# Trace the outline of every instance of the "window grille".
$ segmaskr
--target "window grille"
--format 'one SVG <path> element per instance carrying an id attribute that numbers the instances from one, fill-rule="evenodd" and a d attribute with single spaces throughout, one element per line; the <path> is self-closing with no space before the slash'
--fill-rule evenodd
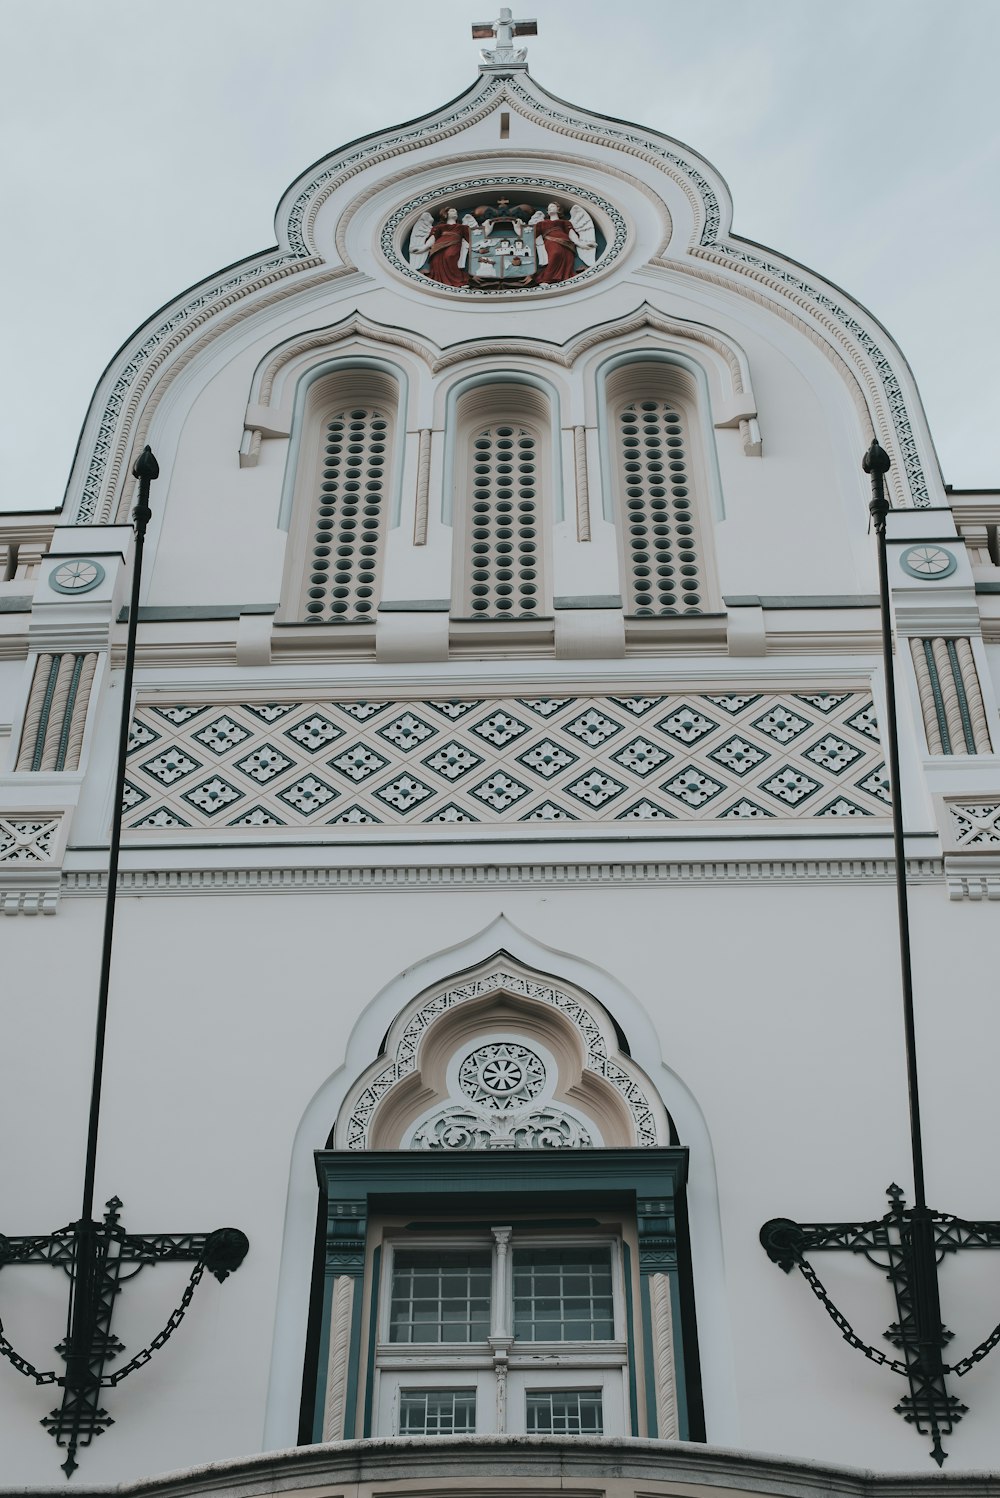
<path id="1" fill-rule="evenodd" d="M 389 418 L 384 410 L 374 405 L 343 409 L 326 422 L 323 438 L 324 451 L 308 565 L 309 570 L 305 596 L 305 618 L 312 623 L 344 623 L 374 618 L 388 499 Z"/>
<path id="2" fill-rule="evenodd" d="M 473 616 L 481 618 L 535 617 L 539 612 L 539 457 L 537 437 L 527 428 L 516 424 L 498 424 L 479 430 L 472 440 L 471 506 L 468 565 L 470 606 Z"/>
<path id="3" fill-rule="evenodd" d="M 400 1389 L 399 1435 L 445 1435 L 474 1433 L 476 1428 L 476 1394 L 474 1389 Z"/>
<path id="4" fill-rule="evenodd" d="M 394 1256 L 389 1323 L 389 1341 L 393 1343 L 466 1343 L 487 1341 L 490 1329 L 491 1270 L 492 1258 L 490 1251 L 412 1251 L 398 1250 Z"/>
<path id="5" fill-rule="evenodd" d="M 628 612 L 636 617 L 702 613 L 704 591 L 697 520 L 692 497 L 684 418 L 677 406 L 661 399 L 634 400 L 619 412 L 616 435 L 624 497 L 624 553 Z"/>
<path id="6" fill-rule="evenodd" d="M 614 1321 L 610 1249 L 540 1248 L 514 1250 L 513 1261 L 514 1332 L 516 1340 L 541 1342 L 610 1340 L 614 1335 Z"/>
<path id="7" fill-rule="evenodd" d="M 526 1431 L 531 1434 L 602 1435 L 603 1429 L 602 1396 L 600 1390 L 553 1391 L 528 1391 L 526 1397 Z"/>

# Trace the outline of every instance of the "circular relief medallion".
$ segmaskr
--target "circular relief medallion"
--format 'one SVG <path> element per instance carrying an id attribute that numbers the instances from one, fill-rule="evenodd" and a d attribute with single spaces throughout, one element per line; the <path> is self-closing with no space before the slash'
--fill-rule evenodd
<path id="1" fill-rule="evenodd" d="M 477 1104 L 502 1111 L 521 1106 L 535 1098 L 545 1084 L 545 1068 L 540 1058 L 525 1047 L 515 1043 L 496 1043 L 480 1047 L 466 1058 L 459 1069 L 459 1083 L 463 1092 Z"/>
<path id="2" fill-rule="evenodd" d="M 95 560 L 87 558 L 79 558 L 61 563 L 49 575 L 49 584 L 53 590 L 65 594 L 84 594 L 98 587 L 105 577 L 105 570 L 101 564 Z"/>
<path id="3" fill-rule="evenodd" d="M 403 206 L 388 220 L 382 231 L 382 249 L 395 268 L 413 279 L 455 292 L 494 293 L 550 288 L 591 278 L 623 249 L 628 235 L 624 215 L 593 193 L 553 179 L 516 181 L 492 177 L 467 180 L 427 193 Z"/>
<path id="4" fill-rule="evenodd" d="M 912 577 L 924 580 L 944 578 L 954 572 L 957 566 L 957 560 L 953 553 L 944 547 L 933 544 L 924 544 L 911 547 L 901 554 L 900 563 L 904 571 Z"/>

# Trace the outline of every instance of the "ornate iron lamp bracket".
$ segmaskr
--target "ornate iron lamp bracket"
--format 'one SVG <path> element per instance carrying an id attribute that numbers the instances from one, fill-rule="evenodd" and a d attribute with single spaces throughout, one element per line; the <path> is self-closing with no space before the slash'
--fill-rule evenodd
<path id="1" fill-rule="evenodd" d="M 115 1422 L 101 1405 L 101 1390 L 115 1386 L 150 1359 L 180 1325 L 206 1269 L 221 1282 L 238 1269 L 250 1247 L 247 1237 L 238 1229 L 224 1228 L 208 1233 L 140 1235 L 127 1233 L 119 1222 L 120 1199 L 110 1199 L 102 1222 L 76 1222 L 48 1236 L 0 1237 L 0 1268 L 7 1264 L 49 1263 L 64 1269 L 71 1281 L 67 1337 L 55 1347 L 66 1365 L 65 1374 L 40 1370 L 15 1350 L 0 1325 L 0 1352 L 20 1372 L 40 1385 L 53 1384 L 63 1388 L 62 1402 L 40 1421 L 67 1454 L 62 1467 L 68 1478 L 77 1467 L 76 1453 Z M 106 1374 L 105 1367 L 126 1349 L 111 1330 L 112 1310 L 123 1285 L 145 1267 L 166 1262 L 189 1262 L 194 1265 L 181 1301 L 157 1336 L 122 1367 Z"/>
<path id="2" fill-rule="evenodd" d="M 970 1221 L 926 1208 L 906 1207 L 901 1189 L 893 1183 L 887 1190 L 890 1206 L 883 1218 L 865 1222 L 801 1224 L 785 1218 L 770 1219 L 760 1230 L 760 1241 L 770 1259 L 787 1273 L 797 1267 L 847 1342 L 871 1360 L 908 1379 L 909 1393 L 893 1408 L 920 1432 L 932 1436 L 931 1455 L 940 1467 L 946 1457 L 941 1440 L 951 1432 L 968 1409 L 946 1387 L 946 1375 L 964 1376 L 1000 1342 L 1000 1324 L 966 1356 L 948 1365 L 941 1354 L 953 1335 L 941 1321 L 936 1269 L 946 1255 L 972 1248 L 1000 1248 L 1000 1221 Z M 891 1280 L 898 1316 L 883 1335 L 902 1354 L 898 1359 L 865 1342 L 838 1309 L 807 1257 L 810 1252 L 844 1251 L 864 1256 Z"/>

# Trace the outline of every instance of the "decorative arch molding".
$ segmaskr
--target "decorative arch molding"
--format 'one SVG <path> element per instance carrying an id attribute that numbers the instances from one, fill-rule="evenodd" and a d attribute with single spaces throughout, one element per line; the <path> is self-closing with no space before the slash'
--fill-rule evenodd
<path id="1" fill-rule="evenodd" d="M 437 366 L 437 346 L 414 334 L 405 334 L 398 329 L 377 323 L 355 312 L 342 321 L 308 333 L 298 335 L 265 356 L 259 363 L 251 384 L 250 404 L 269 408 L 273 406 L 276 385 L 280 398 L 282 384 L 280 377 L 290 364 L 313 352 L 320 353 L 352 339 L 364 340 L 406 350 L 419 358 L 433 371 Z"/>
<path id="2" fill-rule="evenodd" d="M 146 439 L 162 389 L 213 339 L 304 286 L 356 275 L 354 266 L 324 266 L 309 238 L 318 210 L 331 193 L 369 166 L 451 137 L 504 102 L 519 113 L 563 135 L 647 160 L 678 182 L 693 209 L 698 233 L 687 254 L 720 267 L 713 273 L 687 259 L 669 262 L 671 269 L 700 276 L 766 305 L 827 349 L 832 336 L 858 372 L 854 388 L 871 399 L 862 418 L 901 459 L 890 475 L 897 504 L 925 507 L 932 502 L 914 428 L 894 362 L 844 299 L 809 284 L 792 265 L 742 249 L 727 239 L 732 211 L 723 187 L 710 181 L 697 160 L 670 149 L 673 141 L 572 110 L 525 78 L 484 75 L 452 106 L 394 132 L 357 145 L 287 192 L 279 208 L 287 239 L 287 251 L 254 259 L 219 281 L 204 283 L 161 318 L 147 324 L 114 362 L 89 413 L 79 448 L 87 470 L 74 469 L 67 492 L 68 514 L 79 524 L 106 522 L 118 507 L 124 513 L 132 489 L 127 480 L 127 461 Z M 771 296 L 753 292 L 747 282 L 757 281 Z M 305 282 L 286 283 L 307 271 L 317 272 Z M 790 300 L 805 318 L 780 305 Z"/>
<path id="3" fill-rule="evenodd" d="M 666 1116 L 638 1068 L 618 1048 L 612 1029 L 592 998 L 577 988 L 525 967 L 502 950 L 472 972 L 424 991 L 397 1018 L 386 1037 L 385 1052 L 364 1074 L 335 1126 L 329 1147 L 359 1150 L 402 1147 L 407 1135 L 425 1141 L 427 1127 L 413 1128 L 420 1118 L 446 1117 L 462 1108 L 464 1134 L 471 1132 L 464 1120 L 479 1113 L 478 1147 L 503 1147 L 510 1134 L 492 1126 L 488 1096 L 465 1080 L 452 1096 L 443 1075 L 448 1056 L 464 1041 L 497 1051 L 522 1051 L 527 1059 L 500 1057 L 528 1078 L 535 1063 L 534 1087 L 525 1083 L 523 1105 L 515 1111 L 524 1121 L 524 1143 L 531 1147 L 545 1128 L 554 1136 L 552 1116 L 568 1117 L 577 1127 L 563 1141 L 579 1146 L 597 1142 L 645 1149 L 670 1142 Z M 558 1072 L 558 1098 L 551 1100 L 546 1071 Z M 540 1064 L 534 1046 L 557 1061 Z M 516 1033 L 516 1039 L 490 1039 L 501 1032 Z"/>
<path id="4" fill-rule="evenodd" d="M 335 240 L 338 255 L 345 264 L 350 261 L 347 239 L 350 224 L 356 214 L 375 197 L 388 196 L 392 188 L 412 183 L 413 171 L 405 170 L 375 184 L 350 202 L 337 222 Z M 582 170 L 592 174 L 596 166 L 592 158 L 565 151 L 534 149 L 530 152 L 531 168 L 522 170 L 515 165 L 506 173 L 506 181 L 511 175 L 554 188 L 558 185 L 551 180 L 541 176 L 535 163 L 547 163 L 571 173 Z M 597 168 L 601 175 L 626 183 L 631 190 L 647 199 L 661 221 L 660 254 L 664 252 L 673 237 L 673 220 L 668 206 L 651 188 L 634 174 L 603 161 Z M 482 164 L 482 169 L 497 173 L 498 153 L 493 149 L 476 149 L 439 158 L 433 164 L 434 175 L 439 177 L 445 169 L 467 172 Z M 443 182 L 435 186 L 433 196 L 446 196 L 463 188 L 463 184 Z M 614 259 L 618 259 L 629 246 L 630 238 L 626 230 Z M 612 214 L 619 211 L 593 193 L 593 201 Z M 421 290 L 434 292 L 434 283 L 417 276 Z M 400 224 L 405 224 L 408 212 L 405 208 L 396 214 Z M 572 285 L 578 284 L 581 277 L 575 276 Z M 393 257 L 387 256 L 388 264 L 394 265 Z M 569 185 L 559 184 L 565 192 Z M 502 101 L 498 100 L 493 107 L 497 108 Z M 395 238 L 390 226 L 390 238 Z M 614 261 L 607 260 L 608 268 Z"/>
<path id="5" fill-rule="evenodd" d="M 317 1089 L 302 1114 L 293 1142 L 278 1281 L 263 1444 L 269 1451 L 293 1445 L 297 1439 L 300 1382 L 306 1333 L 316 1221 L 316 1175 L 314 1153 L 327 1139 L 332 1119 L 337 1118 L 394 1021 L 427 989 L 486 963 L 500 950 L 535 973 L 559 973 L 558 984 L 570 984 L 595 997 L 597 1009 L 623 1027 L 633 1050 L 644 1057 L 646 1076 L 666 1107 L 691 1158 L 688 1200 L 693 1258 L 699 1267 L 695 1286 L 707 1421 L 716 1441 L 737 1445 L 741 1427 L 735 1387 L 727 1284 L 714 1153 L 707 1123 L 697 1102 L 681 1078 L 662 1061 L 660 1039 L 645 1005 L 610 973 L 582 956 L 548 946 L 501 916 L 467 938 L 413 963 L 386 983 L 361 1012 L 348 1037 L 342 1063 Z"/>

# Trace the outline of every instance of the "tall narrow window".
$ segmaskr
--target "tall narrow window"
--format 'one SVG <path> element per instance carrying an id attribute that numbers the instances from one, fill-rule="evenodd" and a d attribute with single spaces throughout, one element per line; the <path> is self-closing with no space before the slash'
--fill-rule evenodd
<path id="1" fill-rule="evenodd" d="M 538 441 L 531 430 L 523 426 L 503 423 L 479 431 L 473 442 L 472 515 L 470 530 L 470 609 L 473 616 L 495 618 L 531 615 L 539 611 Z"/>
<path id="2" fill-rule="evenodd" d="M 613 458 L 626 612 L 635 617 L 701 614 L 712 610 L 711 570 L 706 555 L 699 501 L 704 501 L 704 465 L 692 434 L 693 394 L 686 373 L 672 366 L 644 361 L 618 369 L 608 380 L 609 442 Z"/>
<path id="3" fill-rule="evenodd" d="M 353 624 L 374 621 L 377 610 L 392 488 L 397 396 L 395 383 L 389 376 L 366 369 L 341 371 L 317 383 L 310 395 L 302 431 L 289 562 L 291 586 L 283 616 L 315 624 Z"/>
<path id="4" fill-rule="evenodd" d="M 474 389 L 460 399 L 458 411 L 455 474 L 456 555 L 462 559 L 456 592 L 463 601 L 459 606 L 466 617 L 493 621 L 534 619 L 548 613 L 544 568 L 546 508 L 551 452 L 548 400 L 534 387 L 502 384 Z"/>

